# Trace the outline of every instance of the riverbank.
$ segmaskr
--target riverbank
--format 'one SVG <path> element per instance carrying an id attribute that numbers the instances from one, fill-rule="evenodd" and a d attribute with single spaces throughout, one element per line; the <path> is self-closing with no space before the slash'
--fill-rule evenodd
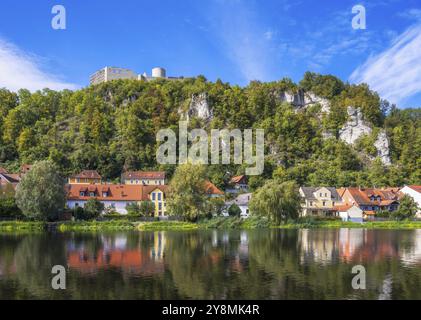
<path id="1" fill-rule="evenodd" d="M 338 220 L 307 220 L 276 225 L 263 218 L 258 218 L 254 217 L 247 219 L 243 219 L 236 217 L 219 217 L 207 220 L 201 220 L 195 223 L 178 221 L 167 221 L 137 222 L 125 220 L 97 221 L 72 221 L 51 223 L 37 222 L 13 221 L 6 221 L 0 222 L 0 232 L 25 232 L 51 230 L 56 230 L 60 232 L 85 232 L 108 231 L 125 231 L 129 230 L 138 231 L 187 231 L 203 229 L 247 229 L 270 228 L 295 229 L 336 228 L 354 228 L 377 229 L 421 229 L 421 221 L 385 221 L 358 223 L 337 221 Z"/>

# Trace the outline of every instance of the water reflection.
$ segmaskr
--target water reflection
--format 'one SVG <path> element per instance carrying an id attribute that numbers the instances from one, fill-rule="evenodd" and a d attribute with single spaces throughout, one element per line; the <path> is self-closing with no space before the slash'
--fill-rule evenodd
<path id="1" fill-rule="evenodd" d="M 339 229 L 324 230 L 280 230 L 173 232 L 130 232 L 106 234 L 76 234 L 0 235 L 0 299 L 12 298 L 29 299 L 169 299 L 173 298 L 206 299 L 421 299 L 421 230 L 398 231 L 393 230 Z M 68 272 L 68 289 L 62 293 L 50 289 L 51 267 L 57 264 L 66 265 Z M 367 291 L 354 291 L 351 286 L 351 268 L 358 263 L 367 268 Z"/>

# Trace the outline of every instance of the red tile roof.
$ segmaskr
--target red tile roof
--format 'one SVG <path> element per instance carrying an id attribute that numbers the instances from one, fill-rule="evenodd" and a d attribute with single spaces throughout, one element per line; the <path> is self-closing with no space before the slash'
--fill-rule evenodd
<path id="1" fill-rule="evenodd" d="M 349 210 L 349 209 L 353 207 L 353 206 L 351 203 L 350 205 L 346 205 L 336 206 L 333 207 L 333 211 L 341 212 L 345 212 Z"/>
<path id="2" fill-rule="evenodd" d="M 370 197 L 373 196 L 377 197 L 380 196 L 381 201 L 392 200 L 396 200 L 399 198 L 399 194 L 392 189 L 391 188 L 387 189 L 362 188 L 347 188 L 347 189 L 358 205 L 370 205 L 374 203 L 378 203 L 378 201 L 371 201 Z"/>
<path id="3" fill-rule="evenodd" d="M 85 200 L 85 201 L 91 198 L 88 193 L 84 195 L 86 196 L 81 196 L 80 193 L 89 191 L 95 193 L 95 198 L 101 201 L 145 201 L 150 200 L 149 195 L 152 192 L 157 189 L 161 190 L 165 193 L 167 189 L 166 185 L 153 186 L 131 185 L 117 185 L 113 184 L 107 185 L 93 184 L 88 186 L 78 185 L 66 185 L 67 195 L 67 200 L 78 200 L 80 201 Z M 108 193 L 107 197 L 103 197 L 103 191 Z"/>
<path id="4" fill-rule="evenodd" d="M 419 193 L 421 193 L 421 186 L 419 185 L 412 185 L 408 186 L 408 187 Z"/>
<path id="5" fill-rule="evenodd" d="M 206 181 L 205 184 L 205 192 L 210 195 L 223 195 L 225 194 L 212 183 L 210 181 Z"/>
<path id="6" fill-rule="evenodd" d="M 241 183 L 241 182 L 246 183 L 246 181 L 247 177 L 244 175 L 239 175 L 241 176 L 236 176 L 232 178 L 231 177 L 230 184 L 234 184 Z M 242 181 L 243 180 L 245 181 Z"/>
<path id="7" fill-rule="evenodd" d="M 101 179 L 101 176 L 99 175 L 97 171 L 93 170 L 83 170 L 83 171 L 77 174 L 71 176 L 71 178 L 88 179 Z"/>
<path id="8" fill-rule="evenodd" d="M 123 174 L 123 178 L 126 179 L 165 179 L 165 172 L 159 171 L 128 171 L 124 173 Z"/>

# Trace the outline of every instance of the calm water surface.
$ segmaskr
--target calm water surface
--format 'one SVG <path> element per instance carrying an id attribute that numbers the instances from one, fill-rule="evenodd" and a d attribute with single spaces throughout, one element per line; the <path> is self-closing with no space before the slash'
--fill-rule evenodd
<path id="1" fill-rule="evenodd" d="M 421 230 L 407 230 L 324 229 L 320 230 L 279 230 L 164 232 L 151 232 L 35 234 L 0 234 L 0 299 L 421 299 Z M 51 290 L 51 269 L 53 265 L 64 265 L 67 269 L 67 289 L 63 291 Z M 351 271 L 354 265 L 364 265 L 367 271 L 367 290 L 353 290 L 351 284 L 353 275 Z"/>

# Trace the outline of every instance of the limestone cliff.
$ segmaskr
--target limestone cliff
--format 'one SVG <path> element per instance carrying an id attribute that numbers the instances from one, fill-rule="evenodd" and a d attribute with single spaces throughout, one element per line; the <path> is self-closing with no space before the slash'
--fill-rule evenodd
<path id="1" fill-rule="evenodd" d="M 372 129 L 369 124 L 363 118 L 362 113 L 360 109 L 349 106 L 347 110 L 349 118 L 339 133 L 339 138 L 349 144 L 353 144 L 361 137 L 372 133 Z M 391 165 L 389 146 L 389 141 L 386 132 L 383 130 L 381 130 L 378 135 L 376 140 L 374 144 L 377 150 L 377 156 L 380 158 L 384 165 Z"/>

